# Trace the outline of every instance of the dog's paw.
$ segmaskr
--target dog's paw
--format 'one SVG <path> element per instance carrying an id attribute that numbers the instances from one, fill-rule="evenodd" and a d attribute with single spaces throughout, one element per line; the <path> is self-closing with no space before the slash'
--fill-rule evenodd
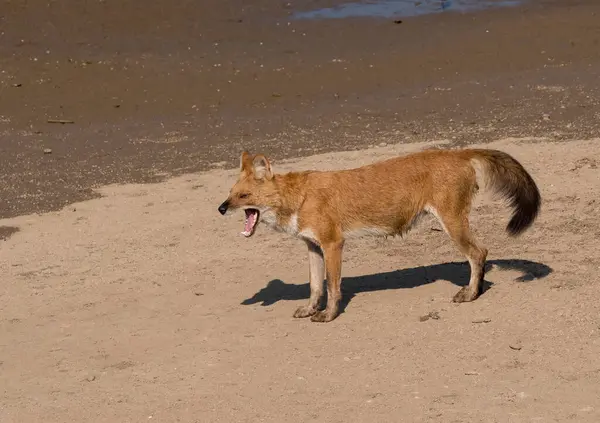
<path id="1" fill-rule="evenodd" d="M 307 306 L 301 306 L 294 312 L 293 317 L 296 318 L 304 318 L 312 316 L 316 314 L 317 310 L 314 308 Z"/>
<path id="2" fill-rule="evenodd" d="M 474 301 L 479 295 L 478 293 L 471 289 L 470 288 L 469 286 L 465 286 L 454 296 L 453 301 L 453 302 L 457 303 L 468 302 Z"/>
<path id="3" fill-rule="evenodd" d="M 312 323 L 313 322 L 329 322 L 333 320 L 337 317 L 337 314 L 331 313 L 325 310 L 326 311 L 319 311 L 314 314 L 311 318 Z"/>

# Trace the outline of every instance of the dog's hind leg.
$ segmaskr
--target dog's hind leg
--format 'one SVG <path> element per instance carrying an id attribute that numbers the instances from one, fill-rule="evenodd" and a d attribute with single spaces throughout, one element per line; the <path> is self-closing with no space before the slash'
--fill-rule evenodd
<path id="1" fill-rule="evenodd" d="M 483 247 L 477 244 L 471 232 L 468 221 L 469 205 L 465 205 L 462 211 L 456 213 L 455 208 L 447 208 L 441 207 L 437 209 L 431 209 L 431 211 L 440 221 L 445 230 L 460 250 L 466 257 L 470 266 L 470 277 L 469 284 L 465 286 L 454 296 L 453 301 L 458 303 L 463 302 L 469 302 L 475 300 L 481 294 L 485 269 L 485 264 L 488 251 Z"/>
<path id="2" fill-rule="evenodd" d="M 325 270 L 324 257 L 321 248 L 311 241 L 307 240 L 309 267 L 310 297 L 307 305 L 301 306 L 295 311 L 294 316 L 296 318 L 305 318 L 313 315 L 318 311 L 318 307 L 323 294 L 323 290 L 325 274 Z"/>

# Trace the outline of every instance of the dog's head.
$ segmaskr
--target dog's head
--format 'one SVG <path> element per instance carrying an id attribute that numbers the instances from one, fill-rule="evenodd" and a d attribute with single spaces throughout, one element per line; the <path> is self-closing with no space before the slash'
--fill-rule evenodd
<path id="1" fill-rule="evenodd" d="M 238 209 L 243 209 L 245 213 L 245 222 L 243 235 L 249 237 L 253 235 L 260 219 L 261 214 L 279 206 L 279 196 L 274 179 L 274 175 L 269 161 L 264 155 L 260 154 L 253 156 L 246 152 L 243 152 L 240 161 L 240 174 L 238 179 L 231 189 L 228 198 L 218 207 L 218 211 L 223 215 Z"/>

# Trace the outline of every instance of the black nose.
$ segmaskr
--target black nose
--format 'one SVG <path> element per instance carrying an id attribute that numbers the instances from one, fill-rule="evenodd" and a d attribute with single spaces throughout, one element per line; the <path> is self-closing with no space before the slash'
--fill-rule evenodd
<path id="1" fill-rule="evenodd" d="M 218 212 L 219 210 L 220 214 L 225 215 L 225 214 L 227 211 L 229 204 L 229 202 L 228 201 L 224 201 L 218 208 Z"/>

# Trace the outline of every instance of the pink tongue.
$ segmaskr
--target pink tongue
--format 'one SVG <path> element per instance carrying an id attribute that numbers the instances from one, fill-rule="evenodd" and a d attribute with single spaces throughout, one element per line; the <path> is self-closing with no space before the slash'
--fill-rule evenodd
<path id="1" fill-rule="evenodd" d="M 255 212 L 250 210 L 245 210 L 246 217 L 245 226 L 245 231 L 247 232 L 251 232 L 254 226 L 256 215 L 255 217 Z"/>

